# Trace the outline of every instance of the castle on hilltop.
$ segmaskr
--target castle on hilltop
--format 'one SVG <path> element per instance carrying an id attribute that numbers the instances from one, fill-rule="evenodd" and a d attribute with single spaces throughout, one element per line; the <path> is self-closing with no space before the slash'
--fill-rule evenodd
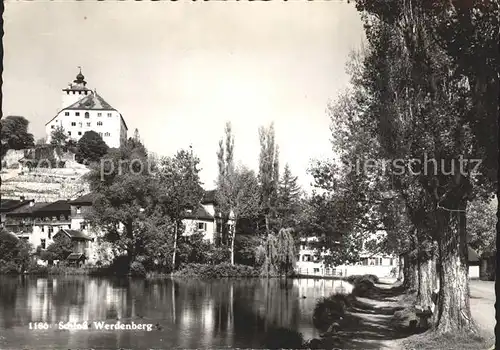
<path id="1" fill-rule="evenodd" d="M 80 71 L 75 80 L 66 88 L 62 90 L 62 105 L 60 111 L 49 121 L 45 125 L 46 129 L 47 143 L 50 143 L 52 132 L 58 127 L 62 127 L 69 138 L 77 141 L 88 131 L 93 131 L 99 134 L 108 146 L 112 148 L 117 148 L 126 141 L 128 128 L 123 117 L 119 111 L 115 109 L 108 103 L 94 90 L 88 89 L 85 77 Z"/>

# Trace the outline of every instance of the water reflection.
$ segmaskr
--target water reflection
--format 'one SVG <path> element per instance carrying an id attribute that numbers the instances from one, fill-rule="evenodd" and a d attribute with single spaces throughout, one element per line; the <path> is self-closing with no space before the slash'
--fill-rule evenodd
<path id="1" fill-rule="evenodd" d="M 306 339 L 319 336 L 312 324 L 312 312 L 318 298 L 342 291 L 349 292 L 352 287 L 347 282 L 328 280 L 300 279 L 296 280 L 232 279 L 216 281 L 174 280 L 149 281 L 129 279 L 93 278 L 82 276 L 37 278 L 33 277 L 12 277 L 0 276 L 0 332 L 5 337 L 0 339 L 0 348 L 50 348 L 54 344 L 68 344 L 68 348 L 75 347 L 93 347 L 102 346 L 110 348 L 124 347 L 189 348 L 224 347 L 244 347 L 257 348 L 265 346 L 265 334 L 278 328 L 287 328 L 302 333 Z M 162 329 L 149 332 L 140 330 L 134 331 L 79 330 L 61 331 L 54 327 L 45 331 L 28 331 L 28 322 L 46 322 L 53 325 L 63 322 L 104 321 L 111 324 L 118 320 L 124 323 L 141 323 L 160 324 Z"/>

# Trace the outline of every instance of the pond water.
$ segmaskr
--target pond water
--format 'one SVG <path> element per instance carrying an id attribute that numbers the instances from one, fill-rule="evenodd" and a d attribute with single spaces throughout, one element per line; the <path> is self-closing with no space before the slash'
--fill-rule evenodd
<path id="1" fill-rule="evenodd" d="M 124 348 L 131 349 L 230 348 L 261 348 L 266 346 L 266 335 L 278 328 L 285 328 L 301 333 L 307 339 L 320 336 L 312 324 L 312 313 L 318 298 L 337 293 L 350 293 L 352 286 L 345 282 L 331 280 L 309 279 L 280 280 L 274 279 L 230 279 L 209 281 L 168 279 L 152 281 L 112 278 L 97 278 L 85 276 L 66 276 L 44 277 L 22 276 L 18 277 L 0 276 L 0 349 L 111 349 Z M 97 329 L 100 325 L 110 327 L 117 324 L 132 328 L 140 325 L 147 329 Z M 75 329 L 85 325 L 87 329 Z"/>

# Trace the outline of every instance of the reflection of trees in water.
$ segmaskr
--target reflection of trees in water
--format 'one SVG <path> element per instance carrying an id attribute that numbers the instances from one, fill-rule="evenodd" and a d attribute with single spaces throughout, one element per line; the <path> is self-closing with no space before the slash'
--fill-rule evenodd
<path id="1" fill-rule="evenodd" d="M 205 328 L 203 332 L 209 332 L 213 338 L 223 338 L 227 340 L 230 333 L 239 342 L 244 341 L 245 346 L 263 346 L 266 332 L 273 332 L 280 328 L 289 328 L 294 329 L 298 328 L 299 315 L 298 306 L 299 294 L 290 281 L 275 279 L 243 279 L 241 280 L 224 280 L 207 282 L 179 280 L 173 283 L 178 283 L 181 291 L 175 302 L 179 311 L 178 317 L 182 318 L 182 313 L 187 312 L 194 313 L 189 319 L 201 322 L 208 317 L 211 319 L 210 325 Z M 210 311 L 203 307 L 211 304 Z M 228 343 L 234 347 L 238 344 Z M 197 345 L 194 340 L 193 346 Z"/>
<path id="2" fill-rule="evenodd" d="M 83 313 L 86 306 L 86 288 L 88 288 L 88 280 L 83 277 L 75 276 L 71 277 L 48 277 L 43 292 L 38 289 L 40 281 L 37 281 L 37 293 L 42 292 L 44 298 L 48 298 L 48 304 L 40 300 L 43 304 L 39 307 L 43 307 L 42 313 L 46 313 L 51 322 L 67 321 L 80 319 L 80 315 Z M 55 319 L 51 319 L 52 314 L 54 314 Z M 53 309 L 54 313 L 48 311 Z"/>
<path id="3" fill-rule="evenodd" d="M 21 277 L 7 276 L 0 276 L 0 317 L 0 322 L 1 320 L 0 327 L 5 328 L 9 328 L 14 326 L 16 310 L 17 294 L 18 290 L 22 290 L 19 287 Z"/>
<path id="4" fill-rule="evenodd" d="M 24 323 L 40 320 L 32 318 L 41 311 L 48 322 L 68 321 L 71 314 L 79 320 L 102 321 L 143 316 L 144 320 L 160 322 L 168 332 L 168 340 L 173 344 L 187 348 L 227 346 L 234 347 L 265 347 L 266 334 L 277 334 L 280 328 L 298 329 L 300 321 L 299 303 L 303 302 L 300 298 L 298 288 L 293 286 L 292 282 L 276 279 L 251 279 L 206 281 L 192 280 L 173 280 L 169 279 L 153 281 L 126 279 L 94 278 L 78 276 L 63 276 L 44 278 L 27 277 L 10 279 L 3 276 L 0 280 L 0 322 L 24 319 Z M 31 309 L 38 309 L 34 315 Z"/>
<path id="5" fill-rule="evenodd" d="M 279 326 L 294 329 L 298 327 L 299 312 L 299 294 L 296 288 L 293 288 L 293 280 L 271 279 L 259 281 L 259 288 L 255 289 L 254 305 L 259 305 L 257 312 L 267 320 L 266 325 Z"/>

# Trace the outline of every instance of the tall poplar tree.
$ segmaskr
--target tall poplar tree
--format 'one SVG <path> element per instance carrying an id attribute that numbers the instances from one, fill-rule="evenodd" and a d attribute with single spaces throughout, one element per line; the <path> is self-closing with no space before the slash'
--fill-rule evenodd
<path id="1" fill-rule="evenodd" d="M 261 146 L 259 161 L 259 174 L 261 211 L 263 217 L 265 222 L 265 228 L 266 232 L 270 232 L 275 224 L 275 220 L 277 215 L 277 207 L 279 180 L 279 148 L 275 141 L 275 136 L 274 123 L 271 123 L 269 127 L 260 127 L 259 130 L 260 148 Z"/>

